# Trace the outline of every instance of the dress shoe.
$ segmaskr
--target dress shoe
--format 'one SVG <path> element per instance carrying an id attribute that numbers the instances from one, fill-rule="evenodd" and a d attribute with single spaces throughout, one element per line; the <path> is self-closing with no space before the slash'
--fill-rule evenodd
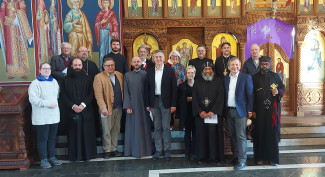
<path id="1" fill-rule="evenodd" d="M 238 162 L 234 167 L 235 170 L 240 170 L 246 167 L 246 163 L 244 163 Z"/>
<path id="2" fill-rule="evenodd" d="M 49 163 L 47 159 L 42 159 L 44 160 L 41 160 L 40 166 L 45 169 L 50 168 L 51 168 L 51 164 Z"/>
<path id="3" fill-rule="evenodd" d="M 237 157 L 233 157 L 225 162 L 229 163 L 227 164 L 236 164 L 236 163 L 238 159 Z"/>
<path id="4" fill-rule="evenodd" d="M 270 160 L 270 165 L 273 166 L 277 166 L 279 165 L 275 163 L 271 161 Z"/>
<path id="5" fill-rule="evenodd" d="M 62 165 L 62 162 L 57 159 L 58 158 L 53 157 L 48 160 L 48 161 L 52 164 L 56 166 L 58 166 Z"/>
<path id="6" fill-rule="evenodd" d="M 111 151 L 111 155 L 115 157 L 121 157 L 122 155 L 123 154 L 116 150 L 112 152 Z"/>
<path id="7" fill-rule="evenodd" d="M 109 159 L 111 156 L 111 152 L 105 152 L 104 155 L 104 159 Z"/>
<path id="8" fill-rule="evenodd" d="M 162 152 L 160 151 L 156 151 L 152 158 L 152 160 L 158 160 L 159 158 L 162 154 Z"/>
<path id="9" fill-rule="evenodd" d="M 166 150 L 168 151 L 165 151 L 165 159 L 168 161 L 172 160 L 171 159 L 171 155 L 170 151 Z"/>

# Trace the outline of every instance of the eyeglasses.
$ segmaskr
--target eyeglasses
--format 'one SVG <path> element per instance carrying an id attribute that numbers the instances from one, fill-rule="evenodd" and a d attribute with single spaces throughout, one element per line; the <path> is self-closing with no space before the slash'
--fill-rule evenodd
<path id="1" fill-rule="evenodd" d="M 51 68 L 41 68 L 41 69 L 46 71 L 47 70 L 51 70 Z"/>
<path id="2" fill-rule="evenodd" d="M 70 50 L 72 48 L 68 48 L 65 47 L 61 49 L 65 50 Z"/>
<path id="3" fill-rule="evenodd" d="M 105 65 L 103 66 L 110 67 L 114 67 L 116 65 L 114 64 L 110 65 Z"/>

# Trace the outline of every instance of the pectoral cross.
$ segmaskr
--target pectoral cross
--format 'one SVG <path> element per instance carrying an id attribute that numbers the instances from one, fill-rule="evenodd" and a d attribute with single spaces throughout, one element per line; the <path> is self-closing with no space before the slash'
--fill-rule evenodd
<path id="1" fill-rule="evenodd" d="M 228 73 L 226 68 L 225 68 L 223 73 L 225 77 Z"/>
<path id="2" fill-rule="evenodd" d="M 271 85 L 269 86 L 273 89 L 272 90 L 277 88 L 277 85 L 274 83 Z M 275 94 L 272 95 L 275 96 Z"/>
<path id="3" fill-rule="evenodd" d="M 203 101 L 203 104 L 206 106 L 204 107 L 208 107 L 211 102 L 209 99 L 209 98 L 206 97 Z"/>

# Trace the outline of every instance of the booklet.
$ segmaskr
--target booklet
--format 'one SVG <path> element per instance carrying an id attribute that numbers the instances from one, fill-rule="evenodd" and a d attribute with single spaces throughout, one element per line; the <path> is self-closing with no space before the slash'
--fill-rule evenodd
<path id="1" fill-rule="evenodd" d="M 209 117 L 204 119 L 204 123 L 217 124 L 218 124 L 218 118 L 217 114 L 215 114 L 211 117 L 213 118 L 209 118 Z"/>

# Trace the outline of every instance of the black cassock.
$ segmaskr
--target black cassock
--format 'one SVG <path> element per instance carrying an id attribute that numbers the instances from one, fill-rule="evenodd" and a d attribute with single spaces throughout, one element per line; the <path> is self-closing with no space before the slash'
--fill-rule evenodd
<path id="1" fill-rule="evenodd" d="M 95 116 L 93 107 L 91 104 L 94 98 L 93 82 L 90 76 L 86 76 L 83 71 L 77 74 L 73 71 L 63 80 L 61 88 L 61 96 L 63 100 L 68 124 L 68 144 L 69 160 L 72 161 L 88 160 L 96 157 L 97 152 L 96 147 L 95 124 Z M 80 105 L 82 102 L 86 104 L 86 108 L 80 113 L 75 113 L 72 109 L 73 104 Z"/>
<path id="2" fill-rule="evenodd" d="M 224 102 L 224 91 L 223 84 L 220 78 L 215 77 L 212 81 L 207 81 L 200 79 L 196 80 L 193 87 L 192 100 L 193 115 L 195 118 L 196 134 L 196 138 L 198 157 L 198 161 L 208 161 L 206 160 L 217 162 L 223 160 L 224 154 L 223 121 L 221 115 L 223 110 Z M 204 119 L 200 117 L 200 112 L 205 111 L 206 113 L 211 112 L 218 115 L 218 124 L 210 124 L 204 123 Z"/>
<path id="3" fill-rule="evenodd" d="M 269 72 L 264 75 L 260 72 L 254 75 L 253 74 L 254 92 L 254 110 L 256 113 L 256 117 L 253 133 L 254 154 L 254 158 L 256 162 L 261 161 L 271 161 L 275 163 L 279 164 L 279 149 L 278 144 L 280 140 L 280 127 L 281 105 L 280 100 L 284 95 L 285 91 L 285 87 L 280 78 L 277 74 L 273 72 Z M 271 90 L 271 85 L 275 85 L 278 90 L 278 94 L 273 97 Z"/>

